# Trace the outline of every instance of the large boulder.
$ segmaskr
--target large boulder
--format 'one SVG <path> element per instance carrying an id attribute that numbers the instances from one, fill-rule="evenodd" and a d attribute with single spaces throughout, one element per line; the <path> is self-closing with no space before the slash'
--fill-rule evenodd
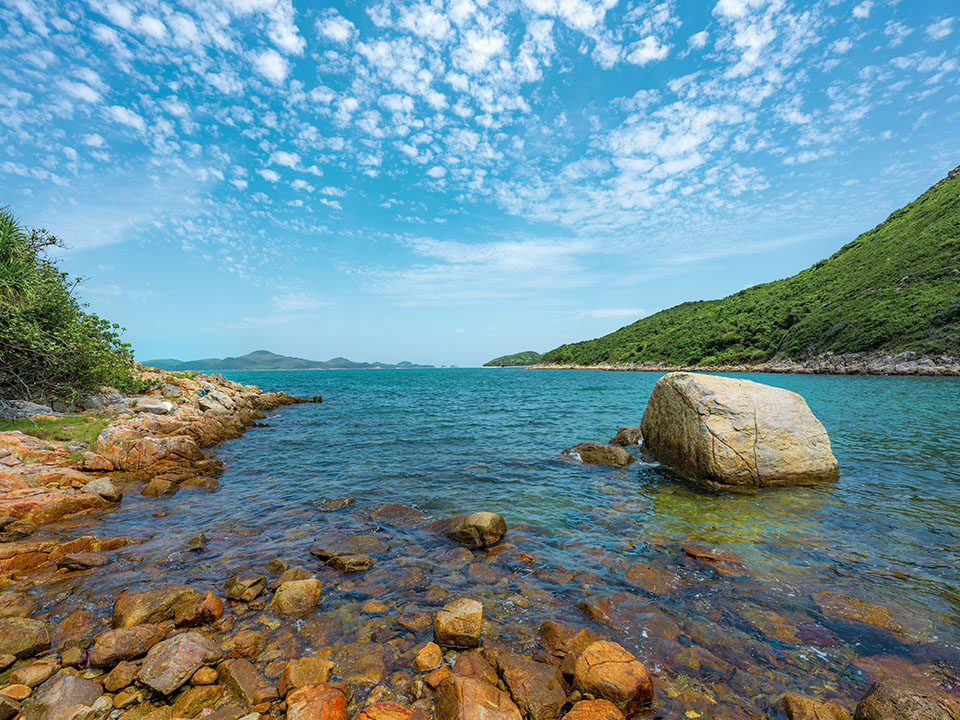
<path id="1" fill-rule="evenodd" d="M 853 720 L 960 720 L 960 698 L 945 693 L 935 688 L 919 686 L 917 683 L 894 679 L 882 679 L 875 683 L 858 703 Z"/>
<path id="2" fill-rule="evenodd" d="M 483 607 L 481 603 L 475 600 L 464 598 L 460 598 L 445 605 L 435 616 L 433 627 L 435 641 L 442 646 L 464 648 L 479 647 L 481 640 Z"/>
<path id="3" fill-rule="evenodd" d="M 45 623 L 34 619 L 18 617 L 0 618 L 0 655 L 7 654 L 22 658 L 27 658 L 50 648 L 51 642 L 49 630 Z"/>
<path id="4" fill-rule="evenodd" d="M 438 686 L 436 696 L 436 720 L 523 720 L 520 711 L 511 699 L 509 694 L 484 681 L 452 674 Z"/>
<path id="5" fill-rule="evenodd" d="M 458 516 L 436 522 L 430 525 L 430 529 L 436 532 L 441 532 L 453 541 L 470 549 L 481 549 L 490 547 L 497 544 L 505 535 L 507 528 L 504 518 L 498 514 L 484 511 Z"/>
<path id="6" fill-rule="evenodd" d="M 680 372 L 663 375 L 655 384 L 642 419 L 643 451 L 682 476 L 713 488 L 741 488 L 837 480 L 839 471 L 826 431 L 799 394 L 743 379 Z"/>
<path id="7" fill-rule="evenodd" d="M 636 714 L 641 708 L 651 705 L 653 698 L 653 687 L 651 677 L 643 665 L 635 657 L 619 644 L 608 641 L 597 641 L 585 648 L 575 663 L 574 688 L 582 693 L 609 700 L 629 718 Z"/>
<path id="8" fill-rule="evenodd" d="M 222 651 L 216 644 L 197 632 L 189 632 L 172 637 L 157 644 L 149 650 L 138 675 L 140 682 L 163 694 L 168 695 L 184 684 L 201 666 L 219 661 L 223 655 Z"/>
<path id="9" fill-rule="evenodd" d="M 129 661 L 144 655 L 149 649 L 164 639 L 165 633 L 163 629 L 156 625 L 141 625 L 105 631 L 96 637 L 89 655 L 89 664 L 93 667 L 112 667 L 122 661 Z"/>

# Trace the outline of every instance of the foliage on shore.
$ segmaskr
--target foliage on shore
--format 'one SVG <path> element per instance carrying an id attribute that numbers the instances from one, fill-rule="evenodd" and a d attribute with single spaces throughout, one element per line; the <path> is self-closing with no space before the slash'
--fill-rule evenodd
<path id="1" fill-rule="evenodd" d="M 79 416 L 72 416 L 50 419 L 22 419 L 0 422 L 0 432 L 17 431 L 44 440 L 50 440 L 75 443 L 84 443 L 91 448 L 102 431 L 111 422 L 111 418 L 93 414 L 86 414 Z"/>
<path id="2" fill-rule="evenodd" d="M 558 347 L 542 356 L 544 364 L 661 363 L 706 366 L 748 364 L 785 359 L 801 362 L 828 353 L 889 352 L 913 351 L 930 357 L 960 355 L 960 167 L 913 202 L 892 214 L 884 223 L 858 237 L 831 256 L 792 277 L 752 287 L 719 300 L 685 303 L 657 313 L 600 338 Z"/>
<path id="3" fill-rule="evenodd" d="M 542 356 L 538 353 L 534 351 L 526 351 L 508 355 L 502 356 L 489 361 L 482 366 L 485 367 L 509 367 L 528 366 L 537 364 L 540 360 Z"/>
<path id="4" fill-rule="evenodd" d="M 69 402 L 107 385 L 123 390 L 137 390 L 139 381 L 134 371 L 132 349 L 120 339 L 121 328 L 87 311 L 75 293 L 80 280 L 60 270 L 56 261 L 47 252 L 49 248 L 62 245 L 61 241 L 44 230 L 25 230 L 8 209 L 0 209 L 0 399 L 60 400 Z"/>

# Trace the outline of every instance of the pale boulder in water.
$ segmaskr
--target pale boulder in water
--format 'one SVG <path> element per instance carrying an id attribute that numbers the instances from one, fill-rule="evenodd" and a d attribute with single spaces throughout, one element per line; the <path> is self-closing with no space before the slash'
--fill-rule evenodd
<path id="1" fill-rule="evenodd" d="M 643 451 L 684 477 L 714 488 L 744 488 L 774 485 L 799 484 L 837 480 L 839 472 L 826 430 L 813 414 L 802 397 L 796 393 L 747 380 L 682 372 L 665 374 L 655 385 L 642 419 Z"/>

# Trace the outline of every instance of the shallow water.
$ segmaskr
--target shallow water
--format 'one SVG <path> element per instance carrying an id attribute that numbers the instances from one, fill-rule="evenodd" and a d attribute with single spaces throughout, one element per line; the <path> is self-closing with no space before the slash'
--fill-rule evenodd
<path id="1" fill-rule="evenodd" d="M 657 374 L 590 371 L 410 370 L 227 373 L 231 379 L 301 395 L 323 394 L 323 404 L 283 407 L 257 428 L 215 450 L 228 467 L 216 492 L 187 491 L 151 501 L 130 492 L 118 511 L 64 525 L 51 531 L 146 538 L 105 573 L 74 573 L 36 591 L 55 620 L 82 606 L 106 619 L 114 596 L 124 588 L 141 589 L 151 581 L 183 582 L 220 591 L 229 575 L 262 573 L 272 557 L 315 570 L 324 582 L 324 600 L 315 615 L 276 627 L 275 614 L 254 609 L 240 615 L 238 625 L 266 631 L 269 642 L 257 665 L 269 675 L 277 674 L 279 658 L 321 648 L 337 660 L 339 675 L 364 688 L 410 666 L 410 651 L 430 635 L 396 628 L 399 613 L 433 612 L 452 595 L 468 594 L 485 602 L 486 640 L 534 653 L 539 625 L 549 619 L 581 625 L 634 649 L 657 677 L 656 716 L 763 717 L 785 691 L 835 698 L 851 707 L 873 679 L 885 673 L 926 675 L 952 688 L 960 663 L 960 416 L 959 379 L 748 375 L 751 379 L 800 392 L 826 427 L 841 467 L 840 482 L 813 488 L 774 489 L 750 495 L 708 493 L 697 489 L 644 462 L 623 470 L 575 465 L 558 457 L 558 452 L 583 440 L 607 441 L 620 425 L 637 425 Z M 446 540 L 414 527 L 371 521 L 368 513 L 384 503 L 405 503 L 437 518 L 480 509 L 500 512 L 511 529 L 503 550 L 465 561 Z M 307 550 L 317 538 L 374 531 L 393 547 L 366 573 L 346 577 L 323 567 Z M 889 607 L 896 632 L 842 619 L 821 607 L 825 590 Z M 743 577 L 725 576 L 685 555 L 682 546 L 715 546 L 737 553 L 750 571 Z M 679 588 L 663 596 L 629 585 L 626 569 L 643 561 L 679 576 Z M 350 496 L 357 503 L 337 512 L 321 512 L 320 501 Z M 200 555 L 184 551 L 186 540 L 200 531 L 211 539 Z M 359 607 L 371 597 L 387 603 L 387 615 L 363 614 Z"/>

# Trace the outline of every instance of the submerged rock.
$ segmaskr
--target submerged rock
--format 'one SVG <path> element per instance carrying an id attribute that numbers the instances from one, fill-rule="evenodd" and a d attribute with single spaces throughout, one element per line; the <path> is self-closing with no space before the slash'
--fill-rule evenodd
<path id="1" fill-rule="evenodd" d="M 288 661 L 282 672 L 277 685 L 277 692 L 282 699 L 291 690 L 308 685 L 328 683 L 334 670 L 334 663 L 328 660 L 315 657 L 305 657 Z"/>
<path id="2" fill-rule="evenodd" d="M 327 561 L 327 565 L 341 572 L 348 573 L 360 572 L 370 569 L 375 564 L 373 558 L 365 554 L 343 554 L 333 556 Z"/>
<path id="3" fill-rule="evenodd" d="M 595 442 L 583 442 L 564 451 L 564 455 L 573 457 L 585 464 L 600 464 L 618 468 L 623 468 L 637 461 L 631 454 L 622 448 Z"/>
<path id="4" fill-rule="evenodd" d="M 504 518 L 498 514 L 484 511 L 457 516 L 433 523 L 428 527 L 431 531 L 443 533 L 447 537 L 457 543 L 471 549 L 482 549 L 491 547 L 501 541 L 507 530 Z"/>
<path id="5" fill-rule="evenodd" d="M 82 492 L 95 494 L 108 501 L 116 503 L 121 501 L 123 494 L 108 477 L 99 477 L 89 482 L 82 487 Z M 92 456 L 93 453 L 86 453 Z M 110 469 L 113 469 L 111 464 Z"/>
<path id="6" fill-rule="evenodd" d="M 617 434 L 608 443 L 612 445 L 624 447 L 638 445 L 642 444 L 642 434 L 640 426 L 624 426 L 619 428 Z"/>
<path id="7" fill-rule="evenodd" d="M 743 488 L 837 480 L 840 473 L 826 431 L 799 394 L 743 379 L 681 372 L 668 373 L 658 380 L 652 392 L 642 419 L 643 451 L 687 479 L 715 488 Z"/>
<path id="8" fill-rule="evenodd" d="M 381 506 L 375 509 L 370 515 L 371 519 L 385 522 L 394 525 L 415 525 L 423 523 L 428 517 L 425 513 L 414 507 L 406 505 L 394 503 L 389 503 Z"/>
<path id="9" fill-rule="evenodd" d="M 822 701 L 806 697 L 791 695 L 785 695 L 781 702 L 781 709 L 789 720 L 852 720 L 849 712 L 834 701 Z"/>
<path id="10" fill-rule="evenodd" d="M 348 699 L 345 689 L 340 685 L 324 683 L 307 685 L 294 690 L 288 694 L 286 699 L 287 705 L 286 716 L 287 720 L 346 720 Z"/>
<path id="11" fill-rule="evenodd" d="M 333 557 L 343 555 L 368 555 L 381 553 L 389 550 L 390 546 L 382 542 L 374 535 L 354 535 L 339 537 L 315 543 L 310 549 L 310 553 L 323 560 L 328 560 Z"/>
<path id="12" fill-rule="evenodd" d="M 914 682 L 891 679 L 884 679 L 875 683 L 858 703 L 853 720 L 960 720 L 960 698 L 945 693 L 935 688 L 925 687 Z"/>
<path id="13" fill-rule="evenodd" d="M 285 582 L 278 587 L 270 606 L 280 614 L 291 616 L 303 615 L 312 611 L 318 604 L 321 594 L 321 581 L 315 578 L 310 578 L 299 580 L 293 580 Z"/>
<path id="14" fill-rule="evenodd" d="M 243 602 L 252 602 L 266 587 L 266 578 L 262 576 L 254 576 L 246 577 L 234 576 L 227 581 L 226 586 L 226 594 L 228 599 Z"/>

